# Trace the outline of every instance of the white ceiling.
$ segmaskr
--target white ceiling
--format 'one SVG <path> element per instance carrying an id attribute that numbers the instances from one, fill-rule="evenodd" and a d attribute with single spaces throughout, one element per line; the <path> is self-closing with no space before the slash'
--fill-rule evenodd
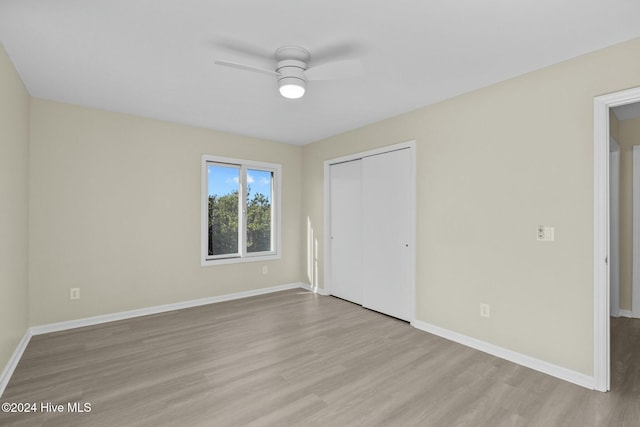
<path id="1" fill-rule="evenodd" d="M 289 0 L 0 0 L 0 39 L 32 96 L 138 115 L 295 144 L 305 144 L 411 110 L 640 35 L 640 2 L 633 0 L 343 0 L 306 1 Z M 216 58 L 273 68 L 270 56 L 278 47 L 289 44 L 304 46 L 317 58 L 332 52 L 334 59 L 360 58 L 365 71 L 358 79 L 308 83 L 306 96 L 298 100 L 287 100 L 279 96 L 275 77 L 213 65 Z"/>
<path id="2" fill-rule="evenodd" d="M 621 106 L 615 107 L 612 109 L 618 120 L 625 120 L 634 119 L 640 117 L 640 103 L 631 103 L 633 104 L 628 104 Z"/>

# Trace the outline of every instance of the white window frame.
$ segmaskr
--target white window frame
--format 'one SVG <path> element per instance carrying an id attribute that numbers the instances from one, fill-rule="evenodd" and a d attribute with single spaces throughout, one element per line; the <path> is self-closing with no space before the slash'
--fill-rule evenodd
<path id="1" fill-rule="evenodd" d="M 246 262 L 251 262 L 281 259 L 281 165 L 277 164 L 202 154 L 201 169 L 202 173 L 201 180 L 201 266 L 208 266 Z M 208 253 L 208 166 L 211 163 L 226 164 L 232 166 L 238 166 L 240 170 L 240 183 L 239 187 L 241 208 L 239 210 L 239 252 L 235 254 L 215 255 L 211 257 Z M 272 225 L 271 229 L 272 251 L 255 252 L 251 253 L 246 251 L 246 191 L 247 187 L 246 178 L 248 169 L 273 172 L 272 193 Z"/>

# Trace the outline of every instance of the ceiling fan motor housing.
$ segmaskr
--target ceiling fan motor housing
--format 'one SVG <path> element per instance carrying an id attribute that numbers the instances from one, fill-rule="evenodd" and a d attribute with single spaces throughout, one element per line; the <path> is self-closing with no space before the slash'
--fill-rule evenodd
<path id="1" fill-rule="evenodd" d="M 280 74 L 279 81 L 283 79 L 289 79 L 293 78 L 301 80 L 306 83 L 306 78 L 304 74 L 304 69 L 305 71 L 307 66 L 304 62 L 296 60 L 283 60 L 278 62 L 276 70 Z"/>
<path id="2" fill-rule="evenodd" d="M 306 77 L 303 72 L 307 69 L 310 54 L 306 49 L 295 46 L 288 46 L 280 48 L 276 51 L 275 55 L 278 62 L 276 68 L 276 72 L 279 73 L 278 82 L 283 94 L 282 88 L 290 86 L 301 88 L 302 95 L 306 86 Z"/>

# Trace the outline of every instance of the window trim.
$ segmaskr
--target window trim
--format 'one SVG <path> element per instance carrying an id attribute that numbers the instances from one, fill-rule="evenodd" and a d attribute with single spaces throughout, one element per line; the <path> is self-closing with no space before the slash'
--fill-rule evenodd
<path id="1" fill-rule="evenodd" d="M 208 266 L 248 262 L 275 260 L 281 258 L 281 165 L 277 164 L 203 154 L 201 162 L 201 266 Z M 240 181 L 239 190 L 243 195 L 240 199 L 241 206 L 240 211 L 241 219 L 239 229 L 239 253 L 235 254 L 209 256 L 208 251 L 208 163 L 216 163 L 240 166 Z M 249 169 L 269 171 L 273 173 L 272 190 L 272 201 L 271 205 L 273 222 L 271 233 L 273 251 L 264 252 L 246 252 L 246 213 L 247 209 L 245 193 L 246 189 L 246 171 Z"/>

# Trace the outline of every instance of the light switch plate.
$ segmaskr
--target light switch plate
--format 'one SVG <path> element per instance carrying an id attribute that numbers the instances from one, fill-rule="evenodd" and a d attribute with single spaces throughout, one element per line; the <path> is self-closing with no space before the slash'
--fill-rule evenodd
<path id="1" fill-rule="evenodd" d="M 554 241 L 555 239 L 555 228 L 551 226 L 538 225 L 537 230 L 537 240 L 540 241 Z"/>

